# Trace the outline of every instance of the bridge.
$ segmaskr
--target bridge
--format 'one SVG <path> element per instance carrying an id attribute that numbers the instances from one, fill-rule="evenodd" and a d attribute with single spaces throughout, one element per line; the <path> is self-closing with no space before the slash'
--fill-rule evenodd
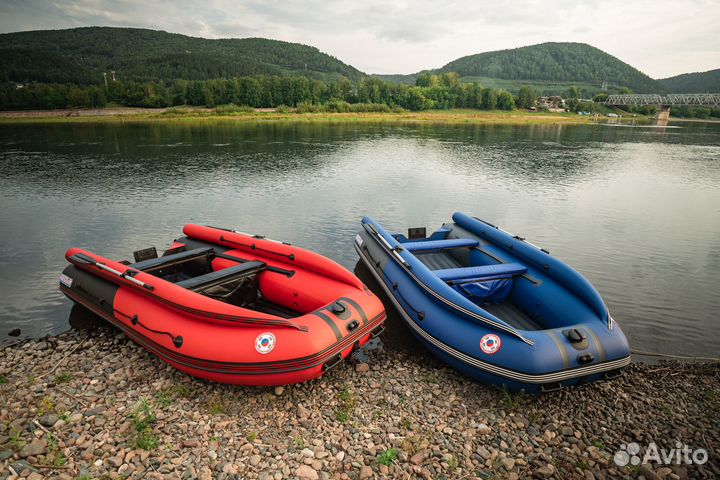
<path id="1" fill-rule="evenodd" d="M 655 94 L 616 94 L 614 95 L 609 95 L 604 104 L 610 106 L 656 106 L 660 107 L 658 114 L 658 120 L 668 120 L 671 106 L 697 106 L 720 107 L 720 94 L 669 94 L 665 95 Z"/>

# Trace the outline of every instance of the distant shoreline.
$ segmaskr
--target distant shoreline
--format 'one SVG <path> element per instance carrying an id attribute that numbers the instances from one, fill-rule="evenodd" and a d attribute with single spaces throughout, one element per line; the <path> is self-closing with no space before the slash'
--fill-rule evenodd
<path id="1" fill-rule="evenodd" d="M 204 120 L 265 121 L 298 122 L 369 122 L 450 124 L 587 124 L 592 123 L 594 117 L 565 113 L 533 112 L 522 110 L 504 111 L 494 110 L 490 111 L 469 109 L 410 111 L 399 113 L 370 112 L 366 113 L 310 113 L 278 112 L 273 109 L 257 109 L 253 112 L 218 113 L 208 108 L 189 108 L 178 109 L 122 108 L 43 110 L 13 111 L 0 112 L 0 124 L 55 123 L 94 123 L 176 121 Z M 648 121 L 650 117 L 644 116 L 628 117 L 628 120 Z"/>

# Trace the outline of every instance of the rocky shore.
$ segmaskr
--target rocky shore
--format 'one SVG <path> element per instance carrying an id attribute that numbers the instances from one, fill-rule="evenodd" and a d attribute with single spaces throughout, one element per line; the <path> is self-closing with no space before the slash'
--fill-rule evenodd
<path id="1" fill-rule="evenodd" d="M 300 385 L 272 388 L 249 388 L 207 383 L 177 372 L 114 330 L 101 328 L 21 343 L 0 350 L 0 478 L 103 478 L 244 478 L 276 479 L 375 478 L 597 478 L 720 478 L 718 451 L 720 444 L 720 365 L 667 363 L 632 365 L 620 379 L 555 393 L 535 396 L 509 394 L 468 379 L 425 354 L 419 346 L 386 347 L 369 353 L 361 362 L 345 363 L 320 380 Z M 645 449 L 651 441 L 665 449 L 675 448 L 677 442 L 706 450 L 709 458 L 703 465 L 680 463 L 617 466 L 613 455 L 631 441 Z"/>

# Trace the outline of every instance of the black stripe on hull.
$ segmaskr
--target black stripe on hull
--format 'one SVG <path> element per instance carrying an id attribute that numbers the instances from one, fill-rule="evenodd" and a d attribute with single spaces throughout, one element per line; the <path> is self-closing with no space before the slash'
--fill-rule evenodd
<path id="1" fill-rule="evenodd" d="M 331 328 L 335 336 L 337 341 L 339 341 L 342 339 L 342 335 L 340 331 L 335 323 L 331 318 L 321 311 L 319 311 L 312 313 L 316 316 L 324 320 L 327 325 Z"/>

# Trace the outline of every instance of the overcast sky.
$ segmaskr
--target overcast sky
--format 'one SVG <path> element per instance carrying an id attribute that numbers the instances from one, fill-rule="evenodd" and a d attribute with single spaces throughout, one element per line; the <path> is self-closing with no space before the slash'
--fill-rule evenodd
<path id="1" fill-rule="evenodd" d="M 486 51 L 516 47 L 550 41 L 568 41 L 589 43 L 619 58 L 655 78 L 661 78 L 682 73 L 720 68 L 720 1 L 704 0 L 667 1 L 599 0 L 493 1 L 301 0 L 268 1 L 254 0 L 181 0 L 174 2 L 139 0 L 0 0 L 0 32 L 102 25 L 152 28 L 208 38 L 257 36 L 313 45 L 368 73 L 413 73 L 426 68 L 437 68 L 458 57 Z"/>

